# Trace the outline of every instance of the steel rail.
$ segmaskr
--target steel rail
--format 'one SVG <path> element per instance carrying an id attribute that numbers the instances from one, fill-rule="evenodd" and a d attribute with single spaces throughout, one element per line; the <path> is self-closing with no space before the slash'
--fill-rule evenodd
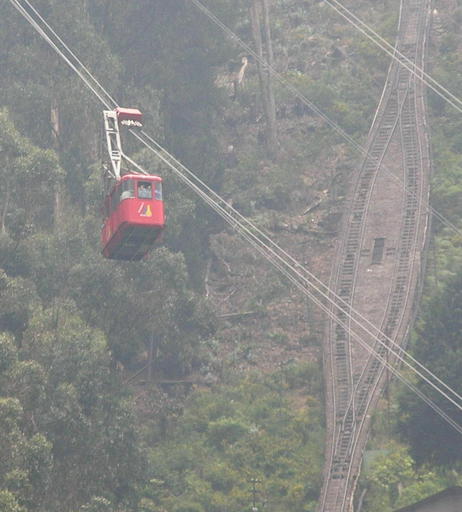
<path id="1" fill-rule="evenodd" d="M 345 234 L 335 262 L 336 268 L 332 273 L 330 288 L 335 289 L 338 295 L 353 306 L 371 200 L 385 154 L 390 151 L 401 160 L 406 186 L 412 192 L 396 199 L 403 204 L 391 206 L 404 212 L 399 220 L 401 224 L 396 261 L 387 277 L 392 284 L 381 299 L 383 314 L 380 331 L 388 336 L 397 337 L 403 345 L 409 328 L 408 314 L 417 285 L 417 277 L 421 268 L 418 258 L 428 223 L 422 221 L 426 191 L 426 176 L 420 176 L 426 165 L 424 154 L 427 150 L 422 143 L 425 138 L 424 104 L 422 87 L 409 71 L 393 61 L 389 69 L 386 82 L 370 133 L 367 151 L 377 162 L 364 161 L 355 186 L 349 214 L 345 222 Z M 367 437 L 371 411 L 383 389 L 385 366 L 376 358 L 368 357 L 365 362 L 354 360 L 348 333 L 330 320 L 327 328 L 328 344 L 325 350 L 327 397 L 330 402 L 327 407 L 328 436 L 324 481 L 319 506 L 320 512 L 346 512 L 352 510 L 353 498 L 361 459 Z M 428 17 L 427 0 L 412 0 L 405 4 L 401 1 L 397 48 L 410 59 L 423 65 Z M 376 341 L 374 349 L 382 358 L 387 357 L 387 338 L 380 335 L 382 344 Z M 378 210 L 374 207 L 371 213 L 376 215 Z M 417 103 L 419 99 L 423 107 L 419 109 Z M 396 357 L 391 356 L 391 361 L 396 364 Z"/>

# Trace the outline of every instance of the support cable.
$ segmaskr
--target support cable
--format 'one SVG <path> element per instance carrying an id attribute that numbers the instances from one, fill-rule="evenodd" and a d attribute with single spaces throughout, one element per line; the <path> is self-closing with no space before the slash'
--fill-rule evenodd
<path id="1" fill-rule="evenodd" d="M 93 82 L 100 92 L 104 93 L 107 101 L 102 103 L 110 109 L 109 105 L 112 104 L 112 109 L 118 106 L 116 101 L 105 89 L 89 70 L 81 61 L 69 47 L 60 37 L 47 22 L 28 0 L 22 0 L 32 11 L 37 17 L 66 50 L 69 54 L 74 60 L 85 72 L 89 79 Z"/>
<path id="2" fill-rule="evenodd" d="M 113 109 L 115 105 L 111 105 L 105 92 L 104 88 L 95 80 L 91 74 L 77 58 L 76 63 L 72 62 L 72 53 L 66 44 L 61 42 L 65 49 L 70 55 L 66 55 L 65 53 L 40 26 L 39 24 L 19 2 L 18 0 L 9 0 L 12 5 L 33 27 L 38 33 L 63 59 L 68 65 L 82 80 L 93 93 L 107 109 Z M 88 79 L 91 75 L 92 80 Z M 41 16 L 40 18 L 41 22 L 43 19 Z M 25 0 L 28 4 L 30 6 L 29 2 Z"/>
<path id="3" fill-rule="evenodd" d="M 325 0 L 323 1 L 333 9 L 349 23 L 381 49 L 394 60 L 422 82 L 445 101 L 455 108 L 458 112 L 462 113 L 462 100 L 456 96 L 406 56 L 397 49 L 349 10 L 337 0 Z"/>
<path id="4" fill-rule="evenodd" d="M 228 204 L 185 166 L 163 148 L 144 131 L 139 133 L 131 129 L 133 135 L 161 160 L 186 184 L 205 200 L 223 218 L 236 230 L 249 236 L 273 258 L 273 265 L 275 260 L 290 271 L 293 279 L 298 278 L 305 292 L 309 292 L 311 288 L 340 312 L 381 345 L 392 355 L 409 368 L 460 410 L 462 410 L 462 396 L 452 389 L 388 336 L 383 333 L 366 318 L 354 309 L 345 301 L 288 253 L 274 242 L 258 227 Z M 453 398 L 441 390 L 422 373 L 409 363 L 401 354 L 405 355 L 424 372 L 434 379 L 453 396 Z M 379 336 L 381 336 L 390 343 L 397 347 L 396 351 L 388 346 Z M 351 328 L 336 320 L 350 333 Z"/>
<path id="5" fill-rule="evenodd" d="M 196 7 L 208 17 L 211 21 L 222 29 L 225 33 L 258 62 L 270 73 L 272 77 L 276 80 L 319 117 L 325 121 L 338 135 L 346 141 L 358 152 L 364 157 L 373 161 L 373 158 L 367 150 L 357 142 L 343 129 L 334 121 L 330 119 L 327 115 L 294 86 L 263 58 L 261 57 L 233 31 L 228 27 L 214 14 L 198 0 L 190 0 Z M 462 237 L 462 230 L 431 206 L 424 206 L 425 211 L 432 214 L 444 225 Z M 414 192 L 409 190 L 405 183 L 386 166 L 382 166 L 389 176 L 398 183 L 406 194 L 415 199 L 417 198 Z"/>
<path id="6" fill-rule="evenodd" d="M 65 57 L 59 49 L 51 40 L 42 30 L 38 30 L 39 34 L 43 36 L 48 43 L 52 45 L 52 46 L 59 54 L 63 56 L 68 64 L 77 72 L 82 79 L 91 89 L 106 106 L 107 105 L 102 98 L 102 95 L 97 93 L 94 88 L 89 82 L 89 81 L 81 72 L 80 74 L 77 68 L 71 63 Z M 34 22 L 24 9 L 23 10 L 22 6 L 20 10 L 26 18 L 36 29 L 41 29 L 36 22 Z M 385 345 L 387 349 L 400 359 L 401 359 L 403 363 L 408 365 L 413 371 L 417 371 L 412 366 L 403 359 L 400 355 L 395 353 L 386 345 Z M 123 156 L 128 159 L 132 164 L 138 168 L 138 170 L 144 174 L 148 173 L 135 162 L 125 155 Z M 103 93 L 109 96 L 104 89 L 93 77 L 86 67 L 86 72 L 92 80 L 98 84 Z M 316 277 L 309 273 L 310 277 L 315 279 L 321 284 L 329 291 L 327 287 L 320 282 Z M 377 336 L 366 330 L 371 336 L 375 338 L 381 343 L 384 343 L 379 340 Z M 359 323 L 354 317 L 348 314 L 349 318 L 355 323 Z M 63 46 L 71 53 L 72 53 L 65 43 L 60 40 Z M 293 262 L 302 269 L 301 265 L 292 258 Z M 445 397 L 451 401 L 457 406 L 457 404 L 450 399 L 447 395 L 443 393 Z M 237 215 L 239 213 L 233 209 L 228 204 L 227 207 L 234 211 Z M 265 235 L 257 228 L 261 235 L 262 233 L 270 242 L 271 240 Z M 423 375 L 417 372 L 422 379 L 427 380 Z M 286 252 L 281 250 L 283 249 L 277 248 L 280 250 L 287 256 L 290 256 Z M 236 224 L 236 222 L 233 218 L 232 223 L 234 227 Z M 215 194 L 221 201 L 225 204 L 224 200 Z M 159 144 L 159 147 L 162 151 L 166 153 L 166 152 Z M 370 325 L 380 333 L 380 331 L 371 324 Z M 170 159 L 174 159 L 173 155 L 169 155 Z M 404 352 L 400 347 L 400 353 L 406 353 Z M 439 381 L 437 377 L 433 375 L 432 377 Z M 428 381 L 426 382 L 435 387 L 431 382 Z M 209 192 L 213 192 L 212 190 L 207 187 Z M 349 308 L 349 304 L 345 303 L 346 307 Z M 345 302 L 343 300 L 337 297 L 341 302 Z M 312 286 L 312 283 L 309 283 L 307 279 L 306 282 Z M 195 176 L 189 170 L 190 175 Z M 390 339 L 390 343 L 394 343 L 394 341 Z M 425 369 L 430 375 L 432 373 Z M 446 385 L 440 381 L 445 388 Z M 183 171 L 187 169 L 183 166 Z M 200 196 L 205 199 L 204 195 Z M 75 57 L 79 63 L 81 62 Z M 363 319 L 369 323 L 367 319 Z M 116 104 L 115 100 L 111 100 L 115 103 Z M 207 186 L 203 183 L 202 184 L 203 186 Z M 256 225 L 251 227 L 256 228 Z M 145 137 L 148 135 L 144 133 Z M 332 292 L 331 292 L 334 296 L 336 295 Z M 421 363 L 415 362 L 419 365 Z M 177 164 L 180 164 L 177 160 Z M 152 143 L 154 141 L 151 139 Z M 207 201 L 209 205 L 211 204 Z M 241 216 L 242 220 L 244 218 Z M 461 397 L 456 394 L 456 396 Z M 438 387 L 437 389 L 440 391 Z M 29 2 L 28 3 L 30 6 Z M 82 65 L 84 68 L 83 64 Z M 411 357 L 413 356 L 408 356 Z"/>
<path id="7" fill-rule="evenodd" d="M 312 288 L 362 329 L 378 341 L 382 343 L 380 339 L 366 328 L 348 312 L 352 311 L 361 318 L 360 314 L 356 312 L 344 301 L 293 258 L 291 257 L 260 230 L 236 211 L 191 172 L 144 132 L 138 133 L 131 130 L 135 137 L 153 152 L 165 163 L 191 188 L 245 239 L 255 247 L 274 265 L 287 276 L 291 281 L 334 319 L 338 323 L 342 325 L 356 337 L 358 336 L 349 326 L 345 324 L 311 292 L 307 286 Z M 16 0 L 9 0 L 13 5 L 37 31 L 41 36 L 69 65 L 107 108 L 110 108 L 102 93 L 107 94 L 103 87 L 99 85 L 100 93 L 90 82 L 64 54 L 39 25 Z M 462 406 L 455 401 L 406 361 L 400 354 L 406 352 L 400 348 L 398 353 L 392 352 L 386 344 L 386 349 L 418 375 L 432 387 L 459 409 L 462 410 Z M 456 423 L 452 420 L 448 421 L 444 412 L 427 397 L 424 401 L 428 404 L 433 403 L 432 408 L 455 428 Z M 459 395 L 422 365 L 416 361 L 416 363 L 459 399 L 462 399 Z M 305 276 L 300 273 L 300 269 L 304 270 L 310 278 L 318 282 L 328 293 L 322 291 Z M 199 183 L 205 187 L 205 191 L 182 173 L 178 167 L 185 171 Z M 263 235 L 264 239 L 269 240 L 270 246 L 258 238 L 252 230 Z M 228 211 L 206 193 L 212 193 L 229 211 Z M 331 297 L 336 297 L 339 302 L 344 302 L 346 309 L 341 308 Z M 388 364 L 378 353 L 376 357 L 384 364 Z M 281 254 L 289 257 L 293 264 L 288 263 Z M 365 319 L 378 333 L 384 334 L 377 328 Z M 230 212 L 236 213 L 238 218 L 233 218 Z M 97 83 L 88 70 L 87 72 L 93 81 Z M 373 351 L 371 347 L 361 339 L 361 343 L 367 345 Z M 159 150 L 149 144 L 150 140 Z M 400 371 L 390 368 L 395 373 Z M 172 162 L 179 164 L 177 168 Z M 138 166 L 145 174 L 145 170 Z M 275 250 L 281 251 L 279 255 Z M 66 44 L 62 43 L 66 49 Z M 303 282 L 298 281 L 298 277 Z"/>
<path id="8" fill-rule="evenodd" d="M 45 39 L 65 60 L 79 75 L 81 78 L 87 85 L 98 97 L 105 105 L 106 106 L 108 106 L 106 102 L 104 100 L 102 95 L 98 93 L 95 89 L 91 84 L 87 77 L 84 76 L 76 67 L 76 66 L 71 63 L 69 59 L 67 59 L 59 49 L 53 42 L 51 39 L 40 27 L 28 14 L 20 5 L 20 11 L 26 18 L 38 31 L 41 36 L 45 38 Z M 78 63 L 79 63 L 84 67 L 86 72 L 89 76 L 91 80 L 98 84 L 98 85 L 101 90 L 105 95 L 109 96 L 102 86 L 96 81 L 86 67 L 82 65 L 78 59 L 74 56 Z M 135 162 L 125 155 L 123 156 L 128 159 L 134 166 L 138 168 L 138 170 L 144 174 L 147 174 L 147 171 L 146 171 L 139 166 Z M 60 41 L 65 48 L 71 53 L 72 53 L 65 43 L 60 39 Z M 413 368 L 413 367 L 398 355 L 402 360 L 403 362 Z M 356 321 L 351 315 L 352 320 L 357 323 L 357 319 Z M 296 264 L 300 266 L 300 264 L 294 260 L 293 260 Z M 425 379 L 419 372 L 419 376 L 420 376 Z M 373 337 L 377 337 L 372 334 L 372 333 L 368 333 L 371 334 Z M 400 349 L 400 353 L 403 353 L 402 349 Z M 225 201 L 220 198 L 220 199 L 223 203 Z M 450 399 L 446 395 L 444 396 L 450 400 Z M 111 100 L 115 103 L 116 104 L 115 100 Z M 170 155 L 169 154 L 170 158 L 174 158 Z M 387 349 L 390 350 L 388 346 L 387 345 Z M 433 377 L 437 379 L 436 375 Z M 391 339 L 390 342 L 394 343 Z M 211 189 L 209 189 L 209 192 L 211 192 Z M 310 277 L 315 277 L 311 275 Z M 161 148 L 164 152 L 163 148 Z M 190 171 L 188 172 L 192 174 Z M 203 198 L 204 200 L 204 196 L 202 196 Z M 376 339 L 380 342 L 380 340 Z M 29 1 L 28 4 L 30 5 Z M 347 303 L 346 306 L 348 307 Z M 17 4 L 17 2 L 14 3 Z M 179 163 L 178 160 L 177 163 Z M 235 213 L 237 213 L 236 210 Z M 235 221 L 232 222 L 235 223 Z"/>

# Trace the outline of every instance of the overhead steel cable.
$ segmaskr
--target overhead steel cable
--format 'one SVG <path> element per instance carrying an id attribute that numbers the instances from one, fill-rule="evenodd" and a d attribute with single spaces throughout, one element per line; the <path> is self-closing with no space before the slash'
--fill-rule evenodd
<path id="1" fill-rule="evenodd" d="M 44 32 L 43 30 L 38 30 L 39 34 L 43 36 L 45 39 L 59 54 L 63 56 L 68 64 L 77 72 L 86 85 L 90 87 L 92 91 L 96 94 L 106 107 L 108 107 L 108 103 L 103 99 L 103 95 L 109 96 L 105 90 L 94 78 L 88 69 L 74 56 L 77 61 L 81 66 L 85 68 L 86 73 L 88 77 L 81 73 L 79 71 L 62 53 L 62 50 L 59 49 Z M 36 28 L 41 29 L 38 25 L 28 14 L 21 6 L 20 12 L 24 14 L 27 20 Z M 447 386 L 441 381 L 427 369 L 417 361 L 414 362 L 426 370 L 429 375 L 445 387 Z M 394 353 L 394 355 L 401 359 L 404 364 L 408 365 L 412 370 L 417 371 L 399 355 L 406 352 L 399 348 L 399 354 Z M 328 289 L 323 283 L 310 273 L 308 273 L 310 277 L 314 279 L 326 289 L 331 295 L 336 296 L 333 292 Z M 94 87 L 91 82 L 97 83 L 102 92 L 102 94 L 97 94 Z M 137 167 L 139 171 L 143 173 L 147 173 L 147 172 L 131 160 L 131 163 Z M 426 379 L 425 376 L 417 372 L 422 379 L 426 380 L 432 387 L 436 386 Z M 379 334 L 381 331 L 371 324 L 368 320 L 363 317 L 363 320 L 370 324 Z M 61 39 L 60 42 L 69 53 L 72 53 L 65 43 Z M 369 334 L 378 341 L 382 343 L 375 334 L 368 331 L 368 335 Z M 291 259 L 299 268 L 304 269 L 301 265 L 292 258 Z M 353 316 L 349 315 L 350 319 L 354 322 L 360 324 Z M 273 243 L 270 239 L 254 226 L 252 227 L 257 229 L 260 233 L 264 235 L 267 240 Z M 350 311 L 354 312 L 346 302 L 345 307 Z M 230 223 L 235 227 L 236 223 L 235 219 L 232 219 Z M 151 141 L 158 145 L 161 150 L 165 152 L 164 148 L 163 148 L 151 139 Z M 177 162 L 177 164 L 182 165 L 171 155 L 168 156 Z M 239 215 L 230 205 L 226 205 L 235 213 Z M 337 298 L 340 302 L 344 302 L 341 298 L 337 296 Z M 388 339 L 393 344 L 394 344 L 394 340 Z M 446 395 L 444 396 L 451 401 L 453 401 Z M 282 252 L 287 256 L 290 256 L 284 251 Z M 202 194 L 202 198 L 204 199 L 207 197 Z M 113 101 L 115 105 L 116 106 L 117 104 L 114 99 Z M 332 304 L 336 307 L 339 308 L 335 303 Z M 225 205 L 225 201 L 220 198 L 221 202 L 222 200 Z M 213 192 L 210 188 L 208 192 Z M 241 218 L 247 220 L 242 215 Z M 387 345 L 387 350 L 391 350 Z M 123 156 L 130 160 L 126 155 Z M 189 170 L 187 171 L 194 176 Z M 182 166 L 184 171 L 186 168 Z M 455 406 L 458 404 L 453 402 Z M 307 283 L 312 284 L 308 281 L 307 279 Z M 145 132 L 144 134 L 146 137 L 147 135 Z M 308 271 L 304 268 L 305 272 Z M 452 389 L 451 392 L 455 393 Z M 282 251 L 279 247 L 277 248 Z M 412 356 L 407 355 L 411 358 Z M 436 387 L 435 389 L 440 390 Z M 207 203 L 210 204 L 210 202 Z M 361 315 L 358 316 L 361 317 Z"/>
<path id="2" fill-rule="evenodd" d="M 325 306 L 326 305 L 302 285 L 292 276 L 287 271 L 281 264 L 270 255 L 266 254 L 258 244 L 250 237 L 245 234 L 241 233 L 242 237 L 268 260 L 290 281 L 316 304 L 323 311 L 333 320 L 347 330 L 354 339 L 373 356 L 382 363 L 383 367 L 387 368 L 393 374 L 405 385 L 420 398 L 445 421 L 459 433 L 462 434 L 462 426 L 455 421 L 446 413 L 432 400 L 428 397 L 409 380 L 405 378 L 399 370 L 377 352 L 343 321 L 339 321 L 331 309 Z"/>
<path id="3" fill-rule="evenodd" d="M 361 336 L 342 320 L 328 307 L 302 282 L 297 277 L 297 272 L 293 273 L 293 267 L 288 266 L 277 253 L 254 236 L 241 222 L 237 222 L 215 201 L 207 195 L 203 196 L 203 190 L 191 183 L 189 179 L 175 166 L 165 154 L 165 150 L 159 150 L 152 148 L 153 153 L 162 161 L 185 183 L 203 198 L 223 218 L 241 235 L 251 246 L 261 254 L 289 280 L 333 320 L 347 330 L 354 339 L 388 369 L 405 385 L 418 396 L 460 434 L 462 434 L 462 426 L 455 421 L 410 381 L 403 376 L 401 372 L 363 340 Z M 462 408 L 448 396 L 443 394 L 451 403 L 460 409 Z M 136 132 L 132 133 L 144 144 L 143 138 Z M 314 287 L 315 291 L 319 293 L 319 289 Z"/>
<path id="4" fill-rule="evenodd" d="M 25 8 L 16 0 L 9 0 L 13 5 L 37 31 L 45 40 L 63 59 L 69 66 L 76 73 L 107 109 L 111 110 L 119 106 L 117 102 L 107 91 L 69 47 L 61 38 L 28 0 L 22 0 L 55 38 L 63 48 L 59 49 L 59 47 Z M 126 160 L 142 174 L 148 175 L 149 173 L 127 155 L 121 151 L 122 156 Z"/>
<path id="5" fill-rule="evenodd" d="M 96 80 L 91 73 L 71 51 L 64 42 L 60 38 L 60 42 L 63 46 L 85 70 L 87 76 L 79 71 L 76 67 L 63 53 L 58 47 L 51 39 L 40 27 L 37 23 L 22 6 L 18 6 L 21 8 L 19 10 L 34 27 L 39 33 L 65 60 L 79 75 L 86 84 L 98 97 L 102 101 L 105 106 L 109 108 L 107 100 L 103 100 L 104 96 L 110 97 L 103 87 Z M 148 173 L 135 162 L 125 155 L 123 156 L 131 162 L 141 172 L 145 174 Z M 96 83 L 102 94 L 98 94 L 94 86 L 95 82 Z M 292 258 L 293 262 L 297 264 L 300 268 L 304 268 L 297 262 Z M 314 275 L 310 275 L 310 277 L 315 278 L 318 282 L 324 286 L 321 281 L 317 280 Z M 357 323 L 359 322 L 355 318 L 351 316 L 351 320 Z M 412 366 L 403 359 L 403 363 L 409 365 L 412 369 Z M 111 97 L 111 99 L 115 106 L 118 104 Z M 438 381 L 439 379 L 435 376 L 431 377 Z M 377 336 L 371 333 L 370 334 L 375 338 L 377 339 Z M 424 376 L 420 374 L 419 376 L 425 380 Z M 51 28 L 52 34 L 57 34 L 52 30 Z M 235 225 L 235 221 L 233 219 L 232 224 Z M 400 349 L 400 353 L 404 353 L 402 349 Z M 269 241 L 270 239 L 266 235 L 265 236 Z M 446 385 L 440 381 L 444 387 Z M 173 158 L 171 154 L 169 158 Z M 346 307 L 350 307 L 345 303 Z M 375 330 L 376 328 L 370 324 Z M 430 375 L 432 373 L 427 370 Z M 389 340 L 394 343 L 392 339 Z M 337 297 L 341 301 L 343 300 Z M 14 3 L 17 4 L 16 0 Z M 31 4 L 28 2 L 29 6 Z M 165 151 L 162 147 L 161 149 Z M 177 161 L 178 165 L 180 163 Z M 329 289 L 326 287 L 327 291 Z M 380 333 L 378 329 L 376 330 Z M 420 365 L 417 361 L 416 363 Z M 42 20 L 44 19 L 40 17 Z M 287 256 L 289 255 L 285 253 Z M 389 348 L 386 349 L 390 350 Z"/>
<path id="6" fill-rule="evenodd" d="M 349 23 L 381 49 L 394 60 L 407 70 L 444 100 L 452 106 L 459 112 L 462 113 L 462 100 L 455 95 L 396 48 L 348 9 L 337 0 L 324 0 L 324 2 L 334 10 Z"/>
<path id="7" fill-rule="evenodd" d="M 289 90 L 299 99 L 323 119 L 340 135 L 364 156 L 372 159 L 367 150 L 361 146 L 344 131 L 338 124 L 333 121 L 323 112 L 291 84 L 264 59 L 262 58 L 232 30 L 227 26 L 211 11 L 198 0 L 190 0 L 194 5 L 214 23 L 224 31 L 231 39 L 235 41 L 245 50 L 257 60 L 275 79 Z M 432 207 L 425 206 L 424 210 L 431 213 L 450 229 L 462 237 L 462 231 L 449 220 Z M 396 181 L 400 184 L 404 192 L 410 196 L 418 200 L 414 192 L 410 191 L 404 183 L 393 173 L 386 166 L 382 165 L 382 168 Z M 384 337 L 396 345 L 396 343 L 387 336 Z M 368 322 L 368 320 L 362 317 L 364 321 Z M 457 398 L 461 399 L 460 394 Z M 401 352 L 404 350 L 399 348 Z"/>
<path id="8" fill-rule="evenodd" d="M 357 142 L 342 128 L 293 85 L 272 66 L 265 59 L 261 57 L 233 31 L 227 26 L 212 12 L 198 0 L 190 0 L 197 8 L 226 34 L 263 66 L 264 69 L 270 73 L 272 77 L 288 90 L 298 99 L 318 116 L 326 122 L 338 135 L 346 141 L 367 160 L 374 161 L 368 150 Z M 425 206 L 425 211 L 432 214 L 444 225 L 462 237 L 462 230 L 434 208 L 431 206 Z M 392 179 L 399 183 L 404 192 L 411 197 L 417 199 L 414 192 L 410 191 L 404 182 L 383 164 L 382 167 Z"/>
<path id="9" fill-rule="evenodd" d="M 202 183 L 196 176 L 144 132 L 142 132 L 142 136 L 136 132 L 135 134 L 144 145 L 148 147 L 148 141 L 141 138 L 144 136 L 160 148 L 162 154 L 153 147 L 150 148 L 154 153 L 182 178 L 185 182 L 235 229 L 247 240 L 252 239 L 253 241 L 252 245 L 256 244 L 261 247 L 261 251 L 270 251 L 264 253 L 267 260 L 274 264 L 274 257 L 281 264 L 285 266 L 286 272 L 292 271 L 290 281 L 295 282 L 297 274 L 309 286 L 322 295 L 333 306 L 343 313 L 347 313 L 348 318 L 360 326 L 359 327 L 367 332 L 367 329 L 347 311 L 355 311 L 346 303 L 346 310 L 340 307 L 330 296 L 336 297 L 337 295 L 312 274 L 305 270 L 311 278 L 320 283 L 325 290 L 327 290 L 327 294 L 315 286 L 306 276 L 302 276 L 298 270 L 304 267 L 290 256 L 290 260 L 294 262 L 294 265 L 290 265 L 281 255 L 276 253 L 274 249 L 275 247 L 283 254 L 287 255 L 287 253 L 273 242 L 254 225 L 242 216 L 214 192 L 204 184 L 206 188 L 205 192 L 195 185 L 185 176 L 181 172 L 172 162 L 177 162 L 183 171 L 187 170 L 198 182 Z M 60 56 L 74 69 L 84 82 L 95 94 L 106 107 L 109 108 L 108 101 L 103 99 L 103 95 L 98 93 L 85 75 L 78 70 L 74 64 L 73 65 L 63 52 L 40 27 L 38 24 L 19 3 L 18 0 L 9 0 L 26 19 L 37 31 L 47 43 L 51 45 Z M 207 191 L 211 191 L 230 211 L 234 211 L 241 219 L 245 219 L 246 223 L 258 232 L 262 233 L 271 243 L 271 247 L 259 240 L 239 219 L 234 218 L 220 205 L 214 200 L 207 195 Z M 418 373 L 414 367 L 401 358 L 399 353 L 393 353 L 393 355 L 407 365 L 432 387 L 460 409 L 462 407 L 455 402 L 424 376 Z M 319 305 L 323 303 L 313 295 L 312 292 L 301 283 L 297 281 L 299 289 L 303 289 L 306 294 Z M 438 412 L 438 407 L 435 403 L 433 409 L 444 418 L 444 411 Z M 338 323 L 342 323 L 334 313 L 330 311 L 329 315 L 334 315 L 333 317 Z M 443 383 L 444 386 L 457 396 L 456 392 Z M 105 95 L 107 93 L 100 84 L 99 87 Z M 378 341 L 380 341 L 376 335 L 369 333 Z M 379 334 L 380 332 L 379 328 L 372 326 Z M 163 155 L 167 155 L 173 161 L 170 161 Z M 142 172 L 146 172 L 140 166 L 139 168 Z M 346 326 L 347 330 L 351 330 L 350 326 Z M 437 377 L 433 375 L 440 383 L 441 381 Z M 86 70 L 89 75 L 93 78 L 90 72 Z M 343 302 L 341 298 L 337 297 L 340 302 Z M 405 353 L 401 348 L 400 353 Z M 425 370 L 431 375 L 431 371 Z M 65 48 L 68 46 L 62 43 Z M 362 339 L 361 343 L 366 343 Z M 424 369 L 423 365 L 418 364 Z M 281 269 L 275 265 L 279 270 Z"/>
<path id="10" fill-rule="evenodd" d="M 69 47 L 60 37 L 28 0 L 22 0 L 30 9 L 58 41 L 66 50 L 72 58 L 84 71 L 87 75 L 90 80 L 99 88 L 99 91 L 103 93 L 106 98 L 105 102 L 103 101 L 106 107 L 111 108 L 110 106 L 111 104 L 113 109 L 117 104 L 116 100 L 112 97 L 94 76 Z"/>
<path id="11" fill-rule="evenodd" d="M 323 112 L 291 84 L 264 59 L 262 58 L 233 31 L 227 26 L 212 12 L 198 0 L 190 0 L 198 9 L 206 15 L 209 19 L 223 30 L 230 38 L 236 42 L 259 62 L 263 65 L 266 70 L 283 85 L 287 88 L 299 99 L 323 119 L 340 135 L 367 158 L 372 158 L 366 149 L 361 146 L 344 131 L 338 124 L 333 121 Z M 425 211 L 430 212 L 438 218 L 442 223 L 461 236 L 462 236 L 462 231 L 445 217 L 432 207 L 424 207 Z M 414 192 L 410 191 L 402 181 L 385 166 L 381 166 L 393 179 L 400 183 L 405 193 L 418 200 Z M 385 338 L 396 345 L 398 345 L 385 334 Z M 370 323 L 366 318 L 362 317 L 362 320 Z M 403 348 L 399 348 L 400 352 L 403 352 Z M 457 399 L 462 399 L 459 394 Z M 345 301 L 339 298 L 341 302 Z"/>
<path id="12" fill-rule="evenodd" d="M 57 38 L 59 43 L 64 47 L 65 51 L 59 47 L 26 9 L 22 6 L 20 2 L 16 0 L 9 0 L 12 5 L 33 27 L 39 34 L 63 59 L 68 65 L 82 80 L 108 110 L 115 107 L 108 100 L 109 96 L 99 82 L 95 80 L 90 72 L 74 55 L 68 47 L 56 34 L 50 27 L 50 29 L 53 35 Z M 49 26 L 31 5 L 27 0 L 24 0 L 28 5 L 37 15 L 42 23 L 49 29 Z"/>
<path id="13" fill-rule="evenodd" d="M 462 396 L 446 384 L 388 336 L 352 307 L 319 279 L 276 243 L 264 232 L 230 205 L 183 164 L 170 154 L 144 131 L 139 133 L 131 129 L 132 134 L 166 164 L 191 188 L 203 197 L 204 191 L 208 203 L 213 202 L 214 208 L 222 217 L 226 217 L 234 228 L 242 229 L 284 266 L 288 268 L 293 274 L 304 283 L 304 287 L 312 288 L 325 300 L 338 311 L 342 313 L 368 335 L 385 348 L 390 354 L 398 359 L 432 387 L 437 390 L 449 401 L 462 411 Z M 433 379 L 451 394 L 446 394 L 430 381 L 429 377 Z M 388 346 L 380 337 L 396 347 L 396 351 Z M 400 354 L 403 354 L 421 370 L 418 370 Z"/>

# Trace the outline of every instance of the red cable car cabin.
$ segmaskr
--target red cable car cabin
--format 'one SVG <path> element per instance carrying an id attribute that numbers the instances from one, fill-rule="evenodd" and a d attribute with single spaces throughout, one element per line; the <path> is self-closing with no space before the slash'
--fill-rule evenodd
<path id="1" fill-rule="evenodd" d="M 126 174 L 115 185 L 105 200 L 105 210 L 106 218 L 102 231 L 102 252 L 105 257 L 113 259 L 138 261 L 146 255 L 160 235 L 165 223 L 162 195 L 162 180 L 159 176 Z"/>

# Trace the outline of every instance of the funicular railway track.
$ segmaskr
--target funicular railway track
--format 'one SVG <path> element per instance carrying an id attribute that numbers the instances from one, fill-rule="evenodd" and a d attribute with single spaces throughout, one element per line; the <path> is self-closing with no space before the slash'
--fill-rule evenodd
<path id="1" fill-rule="evenodd" d="M 339 247 L 330 286 L 350 307 L 380 329 L 379 341 L 362 333 L 362 338 L 382 359 L 394 362 L 388 355 L 389 337 L 398 345 L 403 345 L 413 317 L 414 303 L 422 271 L 421 264 L 427 230 L 428 182 L 430 170 L 429 147 L 426 130 L 423 84 L 407 69 L 393 61 L 368 139 L 368 155 L 361 167 L 349 205 L 349 211 L 344 222 L 344 236 Z M 324 482 L 318 512 L 352 512 L 354 493 L 370 424 L 370 414 L 383 391 L 386 376 L 383 364 L 366 350 L 355 345 L 349 332 L 348 307 L 338 317 L 340 324 L 330 320 L 327 328 L 325 354 L 325 367 L 327 426 L 326 461 L 324 471 Z M 431 0 L 401 0 L 397 50 L 423 69 Z"/>

